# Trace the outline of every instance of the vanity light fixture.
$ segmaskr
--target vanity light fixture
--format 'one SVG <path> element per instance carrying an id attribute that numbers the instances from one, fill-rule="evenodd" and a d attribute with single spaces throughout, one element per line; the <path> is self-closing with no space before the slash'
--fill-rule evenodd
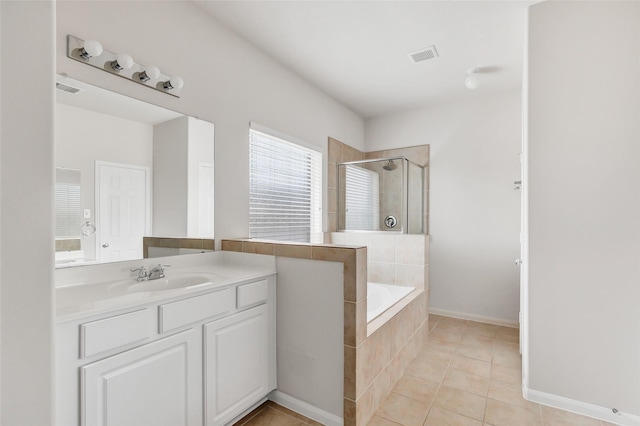
<path id="1" fill-rule="evenodd" d="M 480 68 L 474 67 L 476 68 L 470 68 L 467 72 L 465 80 L 465 85 L 468 89 L 472 90 L 477 88 L 479 84 L 478 73 L 480 72 Z"/>
<path id="2" fill-rule="evenodd" d="M 157 66 L 153 65 L 149 65 L 151 66 L 146 67 L 146 69 L 141 72 L 140 72 L 138 77 L 140 81 L 144 82 L 148 81 L 152 79 L 156 79 L 161 75 L 160 70 Z"/>
<path id="3" fill-rule="evenodd" d="M 180 89 L 184 86 L 184 82 L 182 78 L 175 76 L 164 75 L 157 66 L 153 65 L 146 66 L 136 63 L 130 55 L 121 53 L 121 54 L 116 53 L 103 49 L 102 45 L 96 40 L 83 40 L 68 34 L 67 39 L 67 56 L 72 59 L 121 77 L 127 79 L 178 98 L 180 94 Z"/>
<path id="4" fill-rule="evenodd" d="M 132 67 L 134 63 L 133 59 L 130 55 L 126 54 L 119 54 L 115 60 L 111 62 L 111 68 L 115 71 L 120 71 L 124 69 L 128 69 Z"/>

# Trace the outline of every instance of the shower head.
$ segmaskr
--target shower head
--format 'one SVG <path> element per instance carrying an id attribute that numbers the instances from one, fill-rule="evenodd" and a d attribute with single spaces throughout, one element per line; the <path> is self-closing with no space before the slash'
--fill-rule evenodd
<path id="1" fill-rule="evenodd" d="M 393 170 L 393 160 L 389 160 L 387 164 L 383 166 L 383 169 L 389 171 Z"/>

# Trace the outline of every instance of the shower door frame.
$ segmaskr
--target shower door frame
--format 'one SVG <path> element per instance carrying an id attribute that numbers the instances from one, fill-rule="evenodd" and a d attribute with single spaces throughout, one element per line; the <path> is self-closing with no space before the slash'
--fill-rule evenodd
<path id="1" fill-rule="evenodd" d="M 384 157 L 338 163 L 336 164 L 338 201 L 337 206 L 337 231 L 356 232 L 372 232 L 408 234 L 408 167 L 409 163 L 418 167 L 423 171 L 422 194 L 424 198 L 424 167 L 411 161 L 403 156 L 396 156 L 394 157 Z M 340 172 L 340 166 L 357 165 L 376 162 L 386 162 L 390 161 L 402 161 L 401 189 L 400 187 L 402 197 L 401 204 L 401 229 L 386 230 L 382 229 L 376 230 L 357 230 L 345 229 L 346 221 L 346 212 L 342 195 L 344 182 Z M 424 211 L 422 211 L 422 232 L 425 228 L 424 219 Z M 341 220 L 341 212 L 345 214 L 345 219 Z"/>

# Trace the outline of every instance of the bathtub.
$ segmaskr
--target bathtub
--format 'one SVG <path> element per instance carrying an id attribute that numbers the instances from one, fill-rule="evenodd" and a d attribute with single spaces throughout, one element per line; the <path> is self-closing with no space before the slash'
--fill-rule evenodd
<path id="1" fill-rule="evenodd" d="M 409 287 L 392 285 L 369 282 L 367 285 L 367 322 L 371 321 L 384 312 L 411 292 L 415 288 Z"/>

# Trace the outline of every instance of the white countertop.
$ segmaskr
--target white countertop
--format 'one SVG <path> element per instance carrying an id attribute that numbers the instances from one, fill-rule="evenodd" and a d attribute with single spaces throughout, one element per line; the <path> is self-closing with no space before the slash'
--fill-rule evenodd
<path id="1" fill-rule="evenodd" d="M 193 255 L 147 259 L 110 264 L 90 265 L 76 268 L 56 270 L 56 320 L 60 322 L 149 303 L 208 291 L 245 281 L 262 278 L 276 273 L 275 257 L 231 252 L 212 252 Z M 129 269 L 144 265 L 149 270 L 158 263 L 174 265 L 165 269 L 166 278 L 138 283 Z M 205 283 L 182 288 L 163 288 L 159 290 L 147 291 L 148 287 L 160 288 L 174 280 L 187 279 L 195 276 Z"/>

